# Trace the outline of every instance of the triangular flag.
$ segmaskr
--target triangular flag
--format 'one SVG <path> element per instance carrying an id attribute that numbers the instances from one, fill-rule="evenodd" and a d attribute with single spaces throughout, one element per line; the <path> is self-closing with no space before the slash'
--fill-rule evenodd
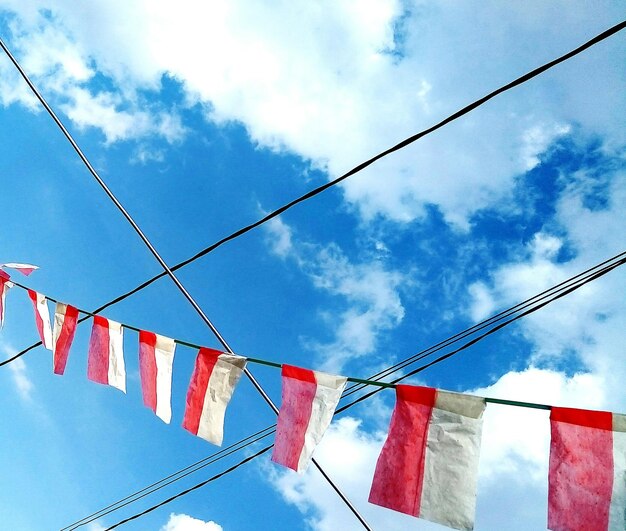
<path id="1" fill-rule="evenodd" d="M 171 419 L 171 401 L 172 369 L 175 347 L 175 340 L 147 331 L 139 331 L 139 359 L 141 382 L 144 404 L 155 412 L 164 422 L 169 423 Z"/>
<path id="2" fill-rule="evenodd" d="M 475 509 L 477 474 L 482 428 L 482 416 L 485 406 L 484 398 L 440 391 L 432 388 L 400 385 L 396 387 L 396 404 L 392 417 L 388 436 L 378 459 L 369 498 L 369 502 L 397 511 L 459 529 L 473 529 Z"/>
<path id="3" fill-rule="evenodd" d="M 246 365 L 246 358 L 232 354 L 223 353 L 213 349 L 201 348 L 198 353 L 186 400 L 186 406 L 183 427 L 192 433 L 218 446 L 222 444 L 225 412 L 229 401 Z"/>
<path id="4" fill-rule="evenodd" d="M 53 336 L 53 369 L 55 374 L 62 375 L 66 366 L 70 348 L 74 337 L 79 312 L 76 307 L 62 303 L 57 303 L 55 312 Z"/>
<path id="5" fill-rule="evenodd" d="M 4 324 L 5 315 L 6 299 L 6 294 L 10 288 L 12 288 L 14 284 L 9 281 L 10 277 L 9 275 L 2 271 L 0 271 L 0 328 L 2 328 Z"/>
<path id="6" fill-rule="evenodd" d="M 306 469 L 316 446 L 321 440 L 330 423 L 348 378 L 286 365 L 282 365 L 282 399 L 277 426 L 272 461 L 299 472 Z"/>
<path id="7" fill-rule="evenodd" d="M 37 329 L 41 340 L 45 348 L 49 350 L 53 350 L 52 330 L 51 327 L 49 311 L 46 298 L 44 295 L 29 289 L 28 294 L 33 304 Z"/>
<path id="8" fill-rule="evenodd" d="M 548 528 L 555 531 L 566 530 L 626 530 L 626 416 L 607 412 L 553 407 L 551 413 L 551 440 L 549 470 L 548 515 Z"/>
<path id="9" fill-rule="evenodd" d="M 39 269 L 39 267 L 35 265 L 28 264 L 14 263 L 6 263 L 0 265 L 0 268 L 9 268 L 14 269 L 20 271 L 23 275 L 28 276 L 35 270 Z"/>
<path id="10" fill-rule="evenodd" d="M 115 387 L 126 393 L 126 378 L 123 354 L 123 330 L 121 324 L 96 315 L 94 319 L 90 340 L 88 356 L 88 378 L 95 382 Z"/>

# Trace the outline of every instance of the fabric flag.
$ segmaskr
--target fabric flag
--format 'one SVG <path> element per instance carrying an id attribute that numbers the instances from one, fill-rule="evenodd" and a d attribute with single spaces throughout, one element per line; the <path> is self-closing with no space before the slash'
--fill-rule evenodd
<path id="1" fill-rule="evenodd" d="M 142 391 L 144 404 L 153 410 L 157 416 L 167 423 L 171 421 L 171 401 L 172 369 L 175 347 L 175 340 L 147 331 L 139 331 L 139 361 Z"/>
<path id="2" fill-rule="evenodd" d="M 53 336 L 53 367 L 54 373 L 60 375 L 64 374 L 70 349 L 75 333 L 78 316 L 78 310 L 73 306 L 62 303 L 57 303 L 55 312 Z"/>
<path id="3" fill-rule="evenodd" d="M 28 294 L 33 304 L 37 329 L 42 342 L 45 348 L 49 350 L 53 350 L 52 331 L 51 327 L 49 311 L 46 297 L 39 293 L 29 289 Z"/>
<path id="4" fill-rule="evenodd" d="M 246 365 L 246 358 L 232 354 L 223 353 L 213 349 L 201 348 L 198 353 L 187 396 L 183 427 L 192 433 L 218 446 L 222 444 L 225 412 L 232 395 Z"/>
<path id="5" fill-rule="evenodd" d="M 286 365 L 282 365 L 282 400 L 278 420 L 272 459 L 276 463 L 300 472 L 306 469 L 316 446 L 321 440 L 330 423 L 348 378 Z"/>
<path id="6" fill-rule="evenodd" d="M 551 413 L 551 442 L 549 466 L 548 528 L 554 531 L 601 531 L 626 529 L 626 416 L 607 412 L 553 407 Z"/>
<path id="7" fill-rule="evenodd" d="M 435 522 L 457 529 L 473 529 L 475 509 L 477 474 L 482 428 L 482 416 L 485 406 L 484 398 L 441 391 L 426 387 L 398 385 L 396 389 L 396 404 L 392 417 L 388 436 L 378 459 L 369 498 L 370 502 L 390 509 Z"/>
<path id="8" fill-rule="evenodd" d="M 10 277 L 8 274 L 0 270 L 0 328 L 2 328 L 4 324 L 5 312 L 5 306 L 6 294 L 9 289 L 13 287 L 13 283 L 9 281 Z"/>
<path id="9" fill-rule="evenodd" d="M 23 275 L 28 276 L 35 270 L 39 269 L 39 267 L 35 265 L 28 264 L 14 263 L 7 263 L 2 265 L 1 263 L 0 268 L 8 268 L 15 269 L 21 272 Z"/>
<path id="10" fill-rule="evenodd" d="M 123 330 L 121 324 L 96 315 L 94 319 L 90 340 L 88 356 L 88 378 L 93 381 L 115 387 L 126 393 L 125 382 L 126 375 L 123 354 Z"/>

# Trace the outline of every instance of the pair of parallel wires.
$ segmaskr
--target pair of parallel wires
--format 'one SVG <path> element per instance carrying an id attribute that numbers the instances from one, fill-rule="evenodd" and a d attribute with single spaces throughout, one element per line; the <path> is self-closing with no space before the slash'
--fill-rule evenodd
<path id="1" fill-rule="evenodd" d="M 164 272 L 93 312 L 98 313 L 103 309 L 124 299 L 163 276 L 169 276 L 227 351 L 234 352 L 173 272 L 198 258 L 207 254 L 223 244 L 242 235 L 274 218 L 297 204 L 315 196 L 364 169 L 380 159 L 411 144 L 417 140 L 470 112 L 498 95 L 519 85 L 533 78 L 547 70 L 617 33 L 626 27 L 626 21 L 622 21 L 570 52 L 522 76 L 463 108 L 430 128 L 408 138 L 362 163 L 343 175 L 320 186 L 279 208 L 257 221 L 244 227 L 201 251 L 189 259 L 171 268 L 168 266 L 130 215 L 101 178 L 65 127 L 28 77 L 2 40 L 0 45 L 35 95 L 61 130 L 94 178 L 133 228 L 162 267 Z M 360 514 L 315 461 L 314 463 L 339 496 L 366 529 L 371 529 Z M 273 410 L 278 411 L 269 397 L 250 373 L 246 372 L 247 376 Z M 0 366 L 11 362 L 38 345 L 34 345 L 3 362 Z M 406 375 L 405 378 L 439 361 L 435 360 L 421 369 L 417 369 Z M 502 323 L 495 328 L 501 329 L 506 324 Z M 266 453 L 270 446 L 257 454 Z M 453 353 L 448 353 L 441 361 Z M 245 463 L 252 459 L 246 458 Z M 243 462 L 234 467 L 241 466 Z"/>

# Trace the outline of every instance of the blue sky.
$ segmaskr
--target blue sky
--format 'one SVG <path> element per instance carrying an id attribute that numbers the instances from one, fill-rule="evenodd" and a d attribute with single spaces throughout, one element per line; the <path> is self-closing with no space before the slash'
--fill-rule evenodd
<path id="1" fill-rule="evenodd" d="M 0 0 L 0 34 L 78 140 L 83 150 L 168 263 L 177 262 L 525 72 L 577 46 L 624 18 L 620 2 L 433 3 L 393 1 L 294 3 L 215 2 L 201 8 L 194 2 L 98 2 L 78 7 L 71 1 Z M 237 353 L 360 377 L 371 374 L 624 250 L 626 185 L 624 118 L 625 36 L 620 34 L 489 104 L 181 270 L 180 278 Z M 174 365 L 172 425 L 165 425 L 141 404 L 135 333 L 125 332 L 128 394 L 86 381 L 86 354 L 90 325 L 80 326 L 63 378 L 52 375 L 50 353 L 40 347 L 0 371 L 2 392 L 0 513 L 6 529 L 58 529 L 218 449 L 181 429 L 185 395 L 196 352 L 179 346 Z M 157 263 L 96 184 L 47 115 L 39 107 L 4 56 L 0 60 L 0 206 L 2 213 L 0 262 L 26 261 L 42 267 L 23 283 L 50 296 L 84 308 L 94 308 L 161 271 Z M 424 373 L 414 383 L 505 398 L 624 412 L 625 275 L 620 269 Z M 313 469 L 301 476 L 278 468 L 264 458 L 126 527 L 155 530 L 359 529 L 358 525 Z M 545 413 L 491 406 L 486 411 L 478 497 L 476 529 L 545 529 L 548 426 Z M 336 418 L 315 455 L 376 529 L 441 528 L 367 504 L 369 485 L 393 405 L 393 392 L 386 392 Z M 163 279 L 106 312 L 105 317 L 214 348 L 220 346 L 170 281 Z M 274 416 L 247 381 L 242 380 L 227 413 L 225 446 L 274 422 Z M 7 318 L 0 340 L 3 359 L 37 340 L 27 294 L 15 288 L 7 296 Z M 240 454 L 86 528 L 99 530 L 238 461 Z M 277 403 L 281 396 L 278 370 L 250 367 Z"/>

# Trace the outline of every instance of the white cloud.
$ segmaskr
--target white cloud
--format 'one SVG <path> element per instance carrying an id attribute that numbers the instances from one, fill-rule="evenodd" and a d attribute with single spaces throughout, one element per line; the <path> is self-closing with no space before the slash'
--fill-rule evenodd
<path id="1" fill-rule="evenodd" d="M 223 531 L 222 526 L 212 521 L 203 521 L 184 514 L 177 514 L 171 513 L 168 521 L 161 529 L 161 531 Z"/>
<path id="2" fill-rule="evenodd" d="M 18 358 L 7 366 L 12 378 L 13 382 L 20 397 L 24 400 L 30 402 L 32 399 L 32 394 L 34 387 L 34 385 L 28 374 L 27 367 L 23 359 L 22 358 Z M 10 358 L 17 354 L 17 350 L 3 342 L 0 342 L 0 349 L 4 354 L 3 358 Z"/>
<path id="3" fill-rule="evenodd" d="M 2 0 L 0 5 L 20 14 L 13 24 L 15 44 L 39 80 L 88 90 L 84 83 L 96 69 L 113 79 L 127 108 L 103 104 L 100 93 L 91 93 L 91 98 L 66 103 L 78 122 L 103 128 L 109 141 L 152 133 L 180 139 L 181 130 L 175 123 L 172 136 L 159 129 L 158 110 L 145 110 L 135 102 L 139 89 L 158 90 L 163 74 L 179 80 L 190 102 L 200 102 L 215 123 L 242 122 L 255 142 L 277 150 L 288 149 L 336 176 L 378 151 L 430 124 L 506 81 L 572 47 L 621 18 L 620 3 L 607 0 L 600 5 L 583 2 L 525 2 L 523 11 L 514 5 L 419 2 L 407 9 L 400 0 L 334 1 L 272 5 L 222 1 L 204 5 L 188 0 L 172 5 L 167 2 L 98 2 L 80 7 L 68 0 L 19 2 Z M 424 205 L 437 204 L 448 221 L 466 229 L 472 213 L 505 197 L 517 175 L 536 165 L 549 144 L 575 124 L 587 133 L 604 135 L 614 148 L 624 144 L 620 117 L 626 111 L 620 70 L 613 67 L 625 57 L 619 36 L 493 103 L 342 184 L 346 197 L 368 221 L 379 215 L 403 222 L 424 215 Z M 150 127 L 125 128 L 128 111 L 142 123 L 142 111 L 153 115 Z M 21 98 L 0 85 L 5 103 Z M 116 129 L 105 115 L 115 109 L 120 119 Z M 52 15 L 34 17 L 35 8 L 47 8 Z M 103 111 L 93 116 L 87 103 L 93 102 Z M 478 39 L 474 28 L 482 28 Z"/>
<path id="4" fill-rule="evenodd" d="M 334 333 L 334 339 L 327 343 L 305 339 L 306 346 L 321 355 L 323 369 L 333 372 L 339 371 L 351 360 L 370 354 L 375 350 L 380 334 L 399 325 L 405 314 L 399 291 L 411 284 L 407 274 L 388 268 L 382 260 L 372 259 L 357 263 L 351 262 L 336 244 L 320 245 L 296 240 L 290 227 L 280 220 L 274 219 L 266 228 L 273 252 L 283 259 L 292 259 L 310 279 L 314 286 L 340 298 L 343 309 L 327 315 L 327 323 Z"/>

